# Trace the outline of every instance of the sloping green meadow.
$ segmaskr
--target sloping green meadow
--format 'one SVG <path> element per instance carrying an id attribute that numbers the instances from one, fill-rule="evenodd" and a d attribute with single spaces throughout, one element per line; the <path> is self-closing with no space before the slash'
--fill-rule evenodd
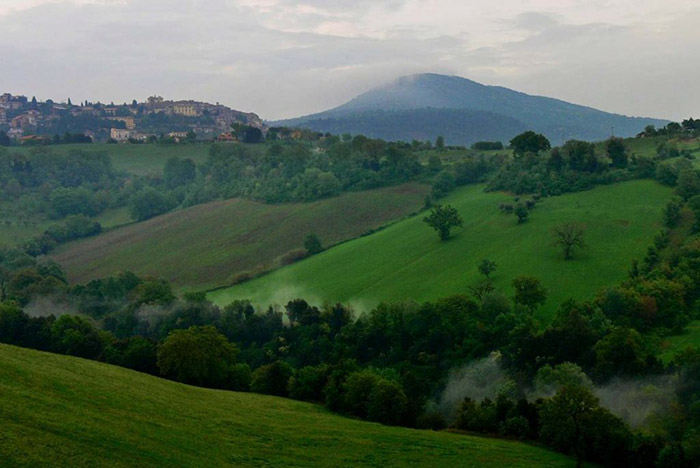
<path id="1" fill-rule="evenodd" d="M 62 245 L 50 255 L 66 269 L 71 282 L 84 282 L 118 272 L 129 270 L 141 275 L 151 275 L 165 278 L 181 289 L 213 288 L 231 284 L 236 277 L 258 274 L 278 267 L 284 256 L 293 251 L 303 250 L 304 239 L 311 232 L 316 232 L 324 245 L 332 245 L 355 237 L 419 210 L 429 189 L 427 185 L 411 183 L 396 186 L 358 192 L 348 192 L 336 197 L 305 203 L 293 203 L 272 205 L 241 199 L 220 200 L 172 212 L 145 221 L 114 229 L 97 236 Z"/>
<path id="2" fill-rule="evenodd" d="M 662 209 L 672 194 L 669 189 L 649 180 L 640 180 L 599 187 L 588 191 L 541 199 L 525 224 L 517 225 L 515 216 L 500 213 L 499 203 L 514 201 L 511 196 L 501 193 L 485 193 L 482 185 L 459 189 L 441 202 L 456 207 L 464 219 L 464 228 L 455 229 L 453 237 L 444 243 L 418 216 L 399 222 L 380 232 L 342 244 L 318 255 L 243 284 L 211 292 L 209 297 L 218 304 L 225 304 L 235 299 L 247 298 L 260 305 L 281 304 L 298 296 L 314 302 L 339 301 L 355 306 L 360 312 L 382 301 L 425 301 L 456 294 L 464 294 L 484 280 L 477 271 L 477 264 L 486 257 L 499 265 L 492 277 L 495 286 L 510 295 L 512 279 L 520 275 L 535 275 L 549 291 L 549 299 L 539 312 L 541 319 L 551 317 L 560 303 L 567 298 L 585 299 L 601 288 L 624 279 L 633 259 L 642 259 L 655 234 L 661 229 Z M 588 249 L 570 261 L 565 261 L 560 250 L 552 246 L 551 227 L 567 221 L 576 221 L 585 225 Z"/>
<path id="3" fill-rule="evenodd" d="M 562 455 L 522 443 L 454 434 L 383 426 L 337 416 L 316 405 L 290 400 L 253 394 L 211 390 L 187 386 L 106 364 L 4 345 L 0 345 L 0 466 L 103 467 L 138 466 L 218 467 L 222 466 L 251 467 L 367 466 L 376 467 L 570 467 L 575 462 Z"/>

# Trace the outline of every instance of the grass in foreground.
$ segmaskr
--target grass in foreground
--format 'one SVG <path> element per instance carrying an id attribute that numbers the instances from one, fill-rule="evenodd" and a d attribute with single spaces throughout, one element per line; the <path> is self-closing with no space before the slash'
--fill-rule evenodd
<path id="1" fill-rule="evenodd" d="M 585 299 L 605 285 L 613 285 L 625 278 L 633 259 L 642 259 L 654 236 L 661 228 L 661 211 L 671 194 L 670 190 L 649 179 L 599 187 L 589 191 L 543 199 L 532 212 L 527 223 L 517 226 L 515 216 L 499 213 L 498 203 L 512 201 L 512 197 L 499 193 L 483 193 L 483 185 L 461 188 L 441 202 L 455 206 L 464 218 L 465 229 L 455 229 L 453 238 L 443 243 L 419 216 L 399 222 L 380 232 L 338 246 L 316 256 L 246 283 L 210 293 L 210 298 L 221 305 L 234 299 L 247 298 L 262 306 L 273 302 L 281 304 L 298 296 L 316 302 L 340 301 L 354 306 L 361 311 L 372 307 L 380 301 L 431 300 L 455 294 L 469 293 L 469 288 L 483 282 L 476 265 L 484 258 L 497 262 L 498 267 L 492 278 L 496 287 L 511 295 L 511 280 L 518 275 L 535 275 L 549 291 L 549 299 L 540 312 L 540 318 L 549 319 L 561 302 L 568 298 Z M 586 225 L 588 250 L 566 262 L 560 250 L 552 246 L 551 227 L 566 221 L 577 221 Z"/>
<path id="2" fill-rule="evenodd" d="M 83 282 L 124 270 L 131 270 L 138 274 L 164 277 L 178 286 L 188 288 L 212 288 L 229 285 L 235 277 L 245 273 L 256 274 L 279 266 L 278 258 L 295 249 L 303 248 L 304 237 L 311 232 L 316 232 L 325 247 L 355 237 L 418 210 L 422 205 L 429 187 L 418 184 L 406 184 L 399 186 L 360 192 L 348 192 L 337 197 L 309 203 L 270 205 L 239 199 L 219 201 L 172 212 L 141 223 L 137 223 L 115 229 L 98 236 L 60 246 L 51 256 L 67 270 L 71 282 Z"/>
<path id="3" fill-rule="evenodd" d="M 261 395 L 210 390 L 187 386 L 105 364 L 4 345 L 0 345 L 0 459 L 4 466 L 229 466 L 246 467 L 359 466 L 564 467 L 573 466 L 573 461 L 562 455 L 522 443 L 452 434 L 383 426 L 333 415 L 317 405 Z"/>

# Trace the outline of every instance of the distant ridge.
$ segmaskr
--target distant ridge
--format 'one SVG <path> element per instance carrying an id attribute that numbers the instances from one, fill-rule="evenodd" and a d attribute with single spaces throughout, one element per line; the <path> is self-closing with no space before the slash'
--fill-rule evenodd
<path id="1" fill-rule="evenodd" d="M 399 78 L 390 84 L 370 90 L 334 109 L 293 119 L 277 121 L 270 124 L 308 128 L 323 132 L 361 134 L 373 137 L 394 140 L 433 139 L 439 135 L 444 135 L 448 144 L 468 144 L 482 140 L 499 140 L 505 142 L 520 132 L 530 129 L 543 133 L 556 145 L 572 138 L 592 141 L 606 139 L 613 132 L 619 136 L 632 136 L 640 132 L 648 125 L 663 126 L 669 121 L 660 119 L 633 117 L 610 113 L 548 97 L 534 96 L 502 87 L 484 85 L 462 77 L 433 74 L 418 74 Z"/>

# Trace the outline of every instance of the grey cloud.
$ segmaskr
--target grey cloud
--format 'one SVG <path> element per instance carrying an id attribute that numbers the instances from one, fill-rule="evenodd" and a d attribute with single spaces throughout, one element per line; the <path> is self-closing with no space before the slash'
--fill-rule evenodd
<path id="1" fill-rule="evenodd" d="M 538 30 L 550 27 L 560 23 L 561 19 L 557 16 L 546 13 L 538 12 L 526 12 L 518 15 L 511 21 L 509 23 L 518 28 L 529 30 Z"/>
<path id="2" fill-rule="evenodd" d="M 0 90 L 37 95 L 41 97 L 123 101 L 158 93 L 168 97 L 214 100 L 271 118 L 290 117 L 330 108 L 373 86 L 407 73 L 438 72 L 457 74 L 489 84 L 500 84 L 527 92 L 548 95 L 617 112 L 679 118 L 700 108 L 699 71 L 696 66 L 700 10 L 650 27 L 644 24 L 613 25 L 601 22 L 573 22 L 565 13 L 517 12 L 493 25 L 491 35 L 487 47 L 471 48 L 469 42 L 484 31 L 466 22 L 461 32 L 459 22 L 446 34 L 430 20 L 386 21 L 389 26 L 377 31 L 365 26 L 369 19 L 390 18 L 411 1 L 403 0 L 346 2 L 341 0 L 268 1 L 269 9 L 251 1 L 203 0 L 177 1 L 165 0 L 133 1 L 103 5 L 49 4 L 0 17 L 0 53 L 3 57 Z M 331 22 L 357 26 L 346 36 L 319 33 L 319 26 Z M 449 20 L 449 8 L 435 8 L 435 14 Z M 515 32 L 501 37 L 500 31 Z M 520 40 L 505 39 L 520 36 Z"/>

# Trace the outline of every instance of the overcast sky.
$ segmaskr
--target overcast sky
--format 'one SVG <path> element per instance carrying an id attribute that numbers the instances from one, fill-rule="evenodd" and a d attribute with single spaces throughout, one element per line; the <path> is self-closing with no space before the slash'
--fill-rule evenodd
<path id="1" fill-rule="evenodd" d="M 61 100 L 140 101 L 153 94 L 174 99 L 190 98 L 221 103 L 271 119 L 297 116 L 331 108 L 371 88 L 405 74 L 432 72 L 460 75 L 486 84 L 501 85 L 532 94 L 545 95 L 618 113 L 676 119 L 700 115 L 700 2 L 693 0 L 305 0 L 0 0 L 0 91 Z"/>

